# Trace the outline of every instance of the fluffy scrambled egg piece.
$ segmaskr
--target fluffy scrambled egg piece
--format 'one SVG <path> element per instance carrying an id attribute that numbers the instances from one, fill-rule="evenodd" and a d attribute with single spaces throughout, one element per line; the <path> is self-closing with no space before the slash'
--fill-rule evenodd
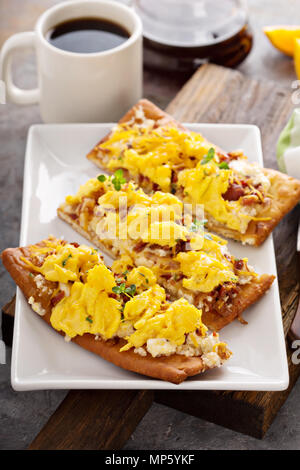
<path id="1" fill-rule="evenodd" d="M 180 271 L 186 276 L 182 282 L 184 287 L 190 290 L 197 290 L 206 293 L 210 292 L 217 286 L 226 282 L 237 282 L 238 278 L 234 273 L 231 267 L 211 256 L 201 251 L 191 251 L 179 253 L 175 259 L 180 262 Z"/>
<path id="2" fill-rule="evenodd" d="M 188 333 L 194 332 L 200 328 L 202 336 L 206 334 L 207 329 L 203 324 L 201 320 L 201 311 L 194 306 L 189 304 L 186 299 L 181 298 L 173 303 L 165 310 L 160 311 L 146 320 L 143 318 L 134 324 L 135 331 L 133 334 L 126 338 L 128 342 L 120 351 L 125 351 L 133 347 L 138 348 L 144 345 L 148 339 L 159 338 L 163 338 L 170 341 L 178 346 L 184 343 Z"/>
<path id="3" fill-rule="evenodd" d="M 115 283 L 112 273 L 103 265 L 97 265 L 88 272 L 86 283 L 78 282 L 74 282 L 71 287 L 69 296 L 64 298 L 53 308 L 50 321 L 53 327 L 59 331 L 63 331 L 71 338 L 86 333 L 97 334 L 106 339 L 113 337 L 116 333 L 119 327 L 121 320 L 121 302 L 108 296 Z"/>
<path id="4" fill-rule="evenodd" d="M 101 148 L 109 152 L 109 161 L 107 167 L 111 171 L 121 167 L 129 170 L 131 174 L 136 175 L 141 174 L 160 186 L 161 190 L 168 192 L 171 188 L 171 180 L 172 168 L 177 165 L 183 165 L 189 168 L 193 166 L 190 156 L 198 160 L 202 158 L 212 146 L 200 134 L 192 132 L 187 133 L 177 128 L 169 127 L 154 129 L 151 126 L 147 127 L 143 127 L 136 125 L 130 127 L 125 123 L 117 126 L 109 138 L 101 144 Z"/>
<path id="5" fill-rule="evenodd" d="M 86 272 L 98 263 L 101 259 L 97 251 L 93 248 L 83 245 L 76 247 L 71 244 L 64 244 L 55 242 L 48 240 L 45 247 L 38 247 L 36 246 L 32 248 L 32 255 L 41 254 L 53 251 L 55 252 L 47 256 L 41 267 L 34 265 L 25 258 L 22 259 L 36 271 L 42 274 L 45 278 L 47 280 L 55 282 L 67 283 L 70 281 L 76 281 L 80 280 L 80 276 L 85 276 Z"/>
<path id="6" fill-rule="evenodd" d="M 220 169 L 214 160 L 212 160 L 204 165 L 200 161 L 195 168 L 181 171 L 178 176 L 178 184 L 184 188 L 185 201 L 191 203 L 203 204 L 207 213 L 208 213 L 218 221 L 235 230 L 244 232 L 252 216 L 245 214 L 240 217 L 241 205 L 240 200 L 234 201 L 225 201 L 222 196 L 226 192 L 233 177 L 233 171 L 229 169 Z"/>

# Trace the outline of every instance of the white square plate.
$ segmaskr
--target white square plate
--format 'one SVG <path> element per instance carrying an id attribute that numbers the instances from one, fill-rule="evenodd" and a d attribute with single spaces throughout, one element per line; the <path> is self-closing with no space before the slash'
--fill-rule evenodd
<path id="1" fill-rule="evenodd" d="M 78 389 L 143 389 L 198 390 L 202 389 L 241 390 L 282 390 L 288 387 L 288 372 L 277 279 L 268 293 L 245 312 L 244 317 L 249 323 L 246 327 L 236 320 L 221 331 L 222 338 L 226 340 L 234 354 L 226 366 L 189 379 L 179 386 L 146 377 L 121 369 L 72 343 L 68 343 L 31 310 L 19 289 L 17 293 L 12 362 L 12 386 L 16 390 L 51 389 L 55 388 Z M 56 210 L 67 194 L 74 194 L 80 185 L 100 172 L 86 157 L 86 153 L 110 130 L 112 124 L 60 124 L 56 125 L 38 125 L 31 127 L 28 137 L 25 163 L 22 218 L 20 244 L 25 245 L 37 242 L 51 234 L 59 237 L 63 235 L 66 240 L 84 243 L 84 239 L 56 216 Z M 263 164 L 259 129 L 253 125 L 188 124 L 189 128 L 202 133 L 210 140 L 227 150 L 243 149 L 251 161 Z M 246 247 L 234 242 L 229 242 L 229 248 L 238 257 L 247 257 L 258 272 L 277 275 L 272 236 L 260 248 Z"/>

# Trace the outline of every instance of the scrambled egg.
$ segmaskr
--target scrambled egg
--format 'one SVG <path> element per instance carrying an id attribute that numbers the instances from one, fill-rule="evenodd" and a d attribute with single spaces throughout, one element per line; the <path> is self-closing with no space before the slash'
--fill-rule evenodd
<path id="1" fill-rule="evenodd" d="M 242 157 L 225 166 L 220 166 L 219 157 L 215 152 L 214 158 L 207 159 L 210 149 L 216 150 L 214 145 L 205 140 L 199 133 L 189 132 L 173 127 L 160 127 L 154 130 L 152 120 L 150 123 L 129 125 L 125 123 L 117 125 L 109 139 L 100 145 L 100 149 L 105 150 L 107 157 L 107 169 L 111 171 L 120 168 L 126 169 L 134 176 L 142 175 L 158 185 L 163 192 L 177 191 L 180 186 L 183 192 L 183 198 L 185 202 L 204 205 L 207 212 L 216 220 L 234 230 L 245 233 L 251 220 L 256 220 L 256 208 L 243 206 L 239 200 L 233 201 L 224 200 L 222 196 L 227 190 L 234 177 L 238 180 L 247 176 L 253 179 L 254 183 L 261 184 L 265 191 L 271 186 L 268 178 L 264 176 L 259 168 L 244 161 Z M 176 171 L 179 180 L 172 184 L 172 170 Z"/>
<path id="2" fill-rule="evenodd" d="M 58 287 L 54 296 L 62 285 L 68 285 L 68 289 L 64 290 L 65 295 L 53 306 L 50 320 L 52 325 L 57 331 L 62 331 L 70 338 L 87 333 L 99 336 L 106 340 L 118 336 L 125 338 L 127 342 L 120 351 L 143 346 L 150 340 L 156 338 L 164 338 L 176 345 L 182 345 L 188 333 L 199 331 L 204 336 L 207 330 L 201 320 L 201 311 L 188 303 L 185 299 L 181 299 L 171 304 L 167 304 L 165 290 L 156 283 L 156 277 L 149 268 L 142 266 L 122 273 L 123 278 L 119 281 L 112 271 L 105 266 L 94 249 L 84 245 L 76 246 L 53 239 L 49 239 L 44 246 L 33 246 L 31 250 L 34 257 L 39 256 L 44 256 L 42 266 L 37 266 L 27 260 L 29 267 L 40 273 L 47 279 L 58 282 Z M 123 302 L 126 295 L 130 300 Z"/>
<path id="3" fill-rule="evenodd" d="M 71 244 L 61 244 L 48 240 L 46 246 L 42 247 L 34 246 L 32 250 L 32 255 L 47 253 L 53 251 L 55 252 L 47 256 L 42 266 L 40 267 L 34 265 L 25 258 L 23 259 L 26 263 L 44 276 L 46 280 L 56 282 L 67 283 L 70 281 L 76 281 L 80 280 L 80 276 L 85 276 L 85 273 L 100 261 L 99 255 L 96 249 L 83 245 L 76 247 Z"/>
<path id="4" fill-rule="evenodd" d="M 132 347 L 138 348 L 144 345 L 149 338 L 164 338 L 179 346 L 185 342 L 186 334 L 193 332 L 197 329 L 201 329 L 201 334 L 205 335 L 207 329 L 203 324 L 201 320 L 201 311 L 192 305 L 190 305 L 186 299 L 182 298 L 172 303 L 166 310 L 160 312 L 146 320 L 142 318 L 142 319 L 134 323 L 135 331 L 133 334 L 126 338 L 128 342 L 121 350 L 122 351 L 128 350 Z"/>
<path id="5" fill-rule="evenodd" d="M 198 290 L 205 293 L 211 292 L 217 286 L 226 282 L 238 282 L 238 277 L 234 275 L 232 268 L 228 266 L 223 262 L 219 261 L 212 256 L 200 251 L 190 251 L 188 252 L 180 252 L 175 259 L 180 262 L 180 271 L 186 276 L 182 282 L 184 287 L 190 290 Z"/>
<path id="6" fill-rule="evenodd" d="M 66 202 L 71 205 L 74 204 L 81 202 L 82 197 L 88 194 L 89 195 L 98 191 L 103 187 L 103 183 L 101 183 L 97 178 L 93 178 L 89 180 L 85 183 L 86 184 L 81 185 L 78 191 L 75 196 L 69 195 L 66 198 Z"/>
<path id="7" fill-rule="evenodd" d="M 121 302 L 107 295 L 113 291 L 110 289 L 116 285 L 112 274 L 105 266 L 100 264 L 94 267 L 88 272 L 86 283 L 78 282 L 74 282 L 71 287 L 69 296 L 64 298 L 53 308 L 50 321 L 53 327 L 59 331 L 63 331 L 71 338 L 86 333 L 97 334 L 106 339 L 113 337 L 116 333 L 119 327 L 121 319 Z"/>
<path id="8" fill-rule="evenodd" d="M 121 167 L 126 168 L 133 175 L 141 174 L 160 186 L 161 190 L 167 192 L 171 190 L 171 171 L 174 166 L 182 165 L 188 168 L 193 166 L 190 156 L 197 160 L 202 159 L 212 145 L 207 142 L 200 134 L 192 132 L 188 133 L 176 128 L 168 127 L 155 130 L 150 127 L 147 128 L 136 125 L 130 128 L 125 124 L 118 125 L 108 140 L 101 144 L 101 148 L 110 151 L 110 157 L 107 168 L 111 171 Z M 129 149 L 126 144 L 130 143 Z"/>

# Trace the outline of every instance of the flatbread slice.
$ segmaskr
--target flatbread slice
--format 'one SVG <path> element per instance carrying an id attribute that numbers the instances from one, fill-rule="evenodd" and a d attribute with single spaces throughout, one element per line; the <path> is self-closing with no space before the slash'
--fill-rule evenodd
<path id="1" fill-rule="evenodd" d="M 76 196 L 68 196 L 65 202 L 58 209 L 58 216 L 65 221 L 84 237 L 93 243 L 104 252 L 119 262 L 121 271 L 125 271 L 128 267 L 144 265 L 154 270 L 159 284 L 167 291 L 171 300 L 183 297 L 198 308 L 203 309 L 203 319 L 209 328 L 217 331 L 237 318 L 241 320 L 243 311 L 255 302 L 270 288 L 275 277 L 267 274 L 258 275 L 253 268 L 249 268 L 247 259 L 237 260 L 228 251 L 226 241 L 209 232 L 191 232 L 189 228 L 182 226 L 180 213 L 177 222 L 171 222 L 170 227 L 181 232 L 175 235 L 176 240 L 147 240 L 138 235 L 133 237 L 129 226 L 126 238 L 121 240 L 117 237 L 107 238 L 102 231 L 112 214 L 112 207 L 108 207 L 110 202 L 115 202 L 120 198 L 128 196 L 127 219 L 133 218 L 138 204 L 139 215 L 143 217 L 143 210 L 147 217 L 151 218 L 151 211 L 156 209 L 158 203 L 162 214 L 173 201 L 175 209 L 183 205 L 176 196 L 157 192 L 151 196 L 146 194 L 133 183 L 124 183 L 119 191 L 115 190 L 109 179 L 103 182 L 94 177 L 81 187 Z M 188 243 L 192 244 L 202 240 L 202 248 L 188 247 Z M 126 214 L 117 209 L 116 217 L 125 217 Z M 209 284 L 205 281 L 206 277 L 210 279 Z M 210 264 L 212 268 L 207 267 L 206 262 Z"/>
<path id="2" fill-rule="evenodd" d="M 132 179 L 147 192 L 155 190 L 169 191 L 178 196 L 183 201 L 190 204 L 204 204 L 209 229 L 224 236 L 252 245 L 260 246 L 279 222 L 300 200 L 300 181 L 272 169 L 264 169 L 255 164 L 250 164 L 241 151 L 227 153 L 198 134 L 191 132 L 169 115 L 147 100 L 140 100 L 119 122 L 117 126 L 95 146 L 86 157 L 92 161 L 100 168 L 109 172 L 122 169 L 127 179 Z M 171 147 L 170 140 L 176 148 Z M 199 188 L 205 188 L 202 193 Z"/>
<path id="3" fill-rule="evenodd" d="M 123 338 L 115 335 L 110 339 L 104 339 L 100 336 L 86 332 L 69 338 L 63 330 L 59 334 L 65 335 L 65 339 L 70 340 L 82 347 L 98 355 L 116 365 L 125 369 L 147 376 L 179 384 L 189 377 L 196 375 L 214 367 L 219 366 L 227 360 L 231 354 L 226 345 L 218 342 L 218 334 L 208 336 L 208 341 L 212 341 L 211 354 L 197 353 L 198 355 L 188 357 L 182 354 L 163 355 L 156 357 L 144 350 L 143 355 L 135 352 L 133 348 L 119 352 L 128 342 Z M 44 266 L 47 258 L 55 253 L 55 245 L 62 246 L 66 249 L 71 246 L 64 241 L 50 238 L 32 246 L 6 249 L 2 254 L 2 260 L 5 267 L 21 290 L 34 311 L 47 323 L 53 326 L 54 321 L 52 316 L 55 308 L 66 299 L 66 289 L 72 289 L 72 283 L 63 284 L 46 279 L 49 272 L 45 276 L 36 270 Z M 87 316 L 84 320 L 88 328 L 92 320 L 96 321 L 94 317 Z M 66 270 L 72 256 L 67 257 L 64 265 Z M 73 255 L 79 245 L 75 244 L 70 248 Z M 162 309 L 166 309 L 167 305 L 163 302 Z M 96 265 L 103 264 L 99 256 L 99 261 Z M 38 251 L 42 247 L 42 254 Z M 73 319 L 69 317 L 69 322 Z M 205 326 L 203 331 L 205 336 Z M 108 276 L 111 274 L 107 271 Z"/>

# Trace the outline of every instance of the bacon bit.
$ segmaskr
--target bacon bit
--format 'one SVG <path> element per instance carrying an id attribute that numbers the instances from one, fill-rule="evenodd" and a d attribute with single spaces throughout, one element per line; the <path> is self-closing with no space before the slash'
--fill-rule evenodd
<path id="1" fill-rule="evenodd" d="M 98 149 L 104 153 L 110 153 L 110 149 L 101 147 L 102 146 L 98 146 Z"/>
<path id="2" fill-rule="evenodd" d="M 213 335 L 215 337 L 217 337 L 217 334 L 214 330 Z"/>
<path id="3" fill-rule="evenodd" d="M 178 177 L 174 170 L 172 170 L 171 183 L 177 183 L 178 181 Z"/>
<path id="4" fill-rule="evenodd" d="M 242 260 L 235 260 L 234 263 L 234 268 L 237 270 L 242 270 L 244 266 L 244 261 Z"/>
<path id="5" fill-rule="evenodd" d="M 183 252 L 187 251 L 186 242 L 184 240 L 180 240 L 176 243 L 175 250 L 176 254 L 180 253 L 178 252 Z"/>
<path id="6" fill-rule="evenodd" d="M 225 155 L 227 154 L 222 154 L 218 152 L 217 153 L 217 154 L 219 158 L 220 162 L 229 162 L 231 160 L 230 155 L 231 154 Z"/>
<path id="7" fill-rule="evenodd" d="M 237 150 L 239 151 L 228 152 L 229 159 L 231 160 L 235 160 L 240 158 L 244 156 L 243 151 L 241 151 Z"/>
<path id="8" fill-rule="evenodd" d="M 52 307 L 53 307 L 65 297 L 65 292 L 61 291 L 58 294 L 51 299 L 51 303 Z"/>
<path id="9" fill-rule="evenodd" d="M 138 253 L 142 251 L 146 246 L 147 244 L 141 241 L 137 243 L 134 248 L 134 251 Z"/>
<path id="10" fill-rule="evenodd" d="M 69 244 L 73 245 L 75 248 L 78 248 L 80 246 L 77 242 L 73 242 Z"/>
<path id="11" fill-rule="evenodd" d="M 241 200 L 242 205 L 246 206 L 258 203 L 259 201 L 258 197 L 255 195 L 248 195 L 250 196 L 246 196 Z"/>
<path id="12" fill-rule="evenodd" d="M 157 249 L 165 251 L 167 254 L 170 250 L 170 247 L 168 245 L 162 246 L 158 244 L 153 244 L 149 245 L 149 247 L 151 250 L 157 250 Z"/>
<path id="13" fill-rule="evenodd" d="M 161 277 L 167 280 L 171 279 L 172 275 L 171 273 L 165 273 L 167 274 L 162 274 Z"/>
<path id="14" fill-rule="evenodd" d="M 235 183 L 231 183 L 226 192 L 222 195 L 223 199 L 229 201 L 236 201 L 241 198 L 244 194 L 245 190 L 244 189 L 241 185 Z"/>
<path id="15" fill-rule="evenodd" d="M 73 220 L 77 219 L 78 218 L 77 214 L 76 214 L 72 213 L 74 214 L 69 214 L 70 218 Z"/>
<path id="16" fill-rule="evenodd" d="M 157 183 L 153 183 L 152 186 L 153 191 L 157 191 L 161 188 L 160 187 Z"/>
<path id="17" fill-rule="evenodd" d="M 116 294 L 112 293 L 108 293 L 108 297 L 112 298 L 117 300 L 118 298 L 118 296 Z"/>

